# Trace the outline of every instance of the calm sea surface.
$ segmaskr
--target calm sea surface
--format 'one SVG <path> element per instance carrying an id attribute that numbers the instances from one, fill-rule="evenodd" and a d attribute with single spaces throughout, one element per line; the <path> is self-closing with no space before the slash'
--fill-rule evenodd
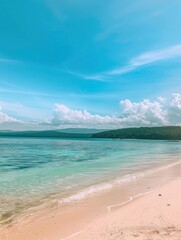
<path id="1" fill-rule="evenodd" d="M 40 205 L 51 199 L 57 199 L 61 202 L 75 199 L 69 196 L 82 196 L 104 189 L 109 185 L 105 184 L 112 181 L 124 179 L 126 176 L 133 175 L 144 170 L 167 165 L 178 161 L 181 154 L 181 142 L 158 141 L 140 140 L 106 140 L 92 139 L 88 140 L 84 139 L 79 140 L 65 139 L 67 140 L 47 139 L 5 138 L 0 138 L 0 209 L 1 221 L 8 219 L 17 214 L 31 207 Z M 81 191 L 81 195 L 77 194 Z"/>

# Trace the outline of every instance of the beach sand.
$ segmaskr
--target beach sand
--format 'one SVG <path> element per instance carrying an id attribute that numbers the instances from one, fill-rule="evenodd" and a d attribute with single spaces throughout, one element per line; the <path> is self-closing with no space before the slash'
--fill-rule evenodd
<path id="1" fill-rule="evenodd" d="M 0 240 L 76 240 L 116 240 L 121 239 L 130 240 L 134 239 L 143 240 L 158 240 L 164 239 L 181 240 L 181 179 L 179 178 L 181 169 L 179 165 L 172 168 L 153 174 L 146 178 L 130 183 L 130 186 L 126 184 L 121 190 L 117 188 L 95 197 L 91 198 L 86 201 L 74 204 L 73 207 L 66 207 L 62 209 L 58 208 L 49 209 L 43 212 L 31 215 L 28 218 L 7 227 L 2 227 L 0 231 Z M 134 198 L 124 197 L 129 195 L 129 191 L 133 194 Z M 164 176 L 170 176 L 170 179 L 166 181 Z M 128 191 L 126 196 L 124 192 Z M 135 187 L 130 190 L 135 184 Z"/>
<path id="2" fill-rule="evenodd" d="M 135 239 L 140 240 L 171 240 L 181 240 L 181 179 L 178 179 L 167 184 L 161 187 L 146 195 L 137 198 L 133 201 L 123 206 L 116 211 L 110 213 L 110 215 L 100 219 L 91 224 L 87 229 L 76 235 L 68 239 L 77 240 L 116 240 L 120 239 L 131 240 Z"/>

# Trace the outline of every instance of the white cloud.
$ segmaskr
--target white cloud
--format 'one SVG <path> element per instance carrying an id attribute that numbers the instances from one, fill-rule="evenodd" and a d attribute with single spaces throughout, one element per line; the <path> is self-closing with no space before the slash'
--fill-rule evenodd
<path id="1" fill-rule="evenodd" d="M 7 115 L 8 114 L 3 113 L 2 110 L 1 105 L 0 108 L 0 125 L 1 123 L 14 122 L 21 122 L 15 118 L 12 117 Z"/>
<path id="2" fill-rule="evenodd" d="M 51 120 L 51 124 L 55 126 L 64 126 L 85 127 L 100 127 L 104 126 L 111 127 L 111 125 L 118 124 L 120 123 L 120 119 L 116 117 L 112 116 L 113 117 L 107 116 L 101 116 L 97 114 L 92 114 L 90 113 L 86 110 L 77 110 L 71 109 L 62 104 L 55 104 L 54 115 L 53 119 Z"/>
<path id="3" fill-rule="evenodd" d="M 158 49 L 160 50 L 146 52 L 139 55 L 129 60 L 128 64 L 112 70 L 99 73 L 95 74 L 90 74 L 88 75 L 84 74 L 76 73 L 69 71 L 69 73 L 79 76 L 85 79 L 91 80 L 104 81 L 110 81 L 109 77 L 117 75 L 122 75 L 133 71 L 141 67 L 156 63 L 160 61 L 168 60 L 174 58 L 181 57 L 181 44 L 177 44 L 179 45 L 175 45 L 162 49 Z"/>
<path id="4" fill-rule="evenodd" d="M 135 103 L 127 99 L 119 102 L 122 109 L 122 119 L 124 119 L 124 125 L 131 126 L 150 126 L 167 125 L 168 123 L 166 116 L 166 112 L 164 108 L 162 103 L 158 101 L 151 102 L 150 100 L 146 99 L 141 102 Z"/>
<path id="5" fill-rule="evenodd" d="M 140 102 L 136 103 L 129 100 L 120 101 L 120 105 L 122 109 L 122 114 L 121 118 L 125 120 L 124 122 L 126 126 L 152 126 L 173 125 L 181 125 L 181 94 L 177 93 L 173 93 L 171 97 L 172 98 L 167 99 L 162 97 L 158 97 L 156 101 L 151 101 L 147 99 L 144 100 Z"/>
<path id="6" fill-rule="evenodd" d="M 14 130 L 18 131 L 29 130 L 42 130 L 49 129 L 51 128 L 47 126 L 43 126 L 39 123 L 41 122 L 30 120 L 32 121 L 23 121 L 11 116 L 10 116 L 3 111 L 1 105 L 0 108 L 0 130 Z M 3 108 L 3 109 L 7 110 L 10 106 L 10 105 L 5 105 L 4 103 Z M 17 105 L 12 103 L 12 105 L 11 106 L 17 108 L 15 107 L 19 107 Z M 4 107 L 7 106 L 7 108 Z M 20 109 L 23 110 L 23 109 L 24 108 Z M 18 109 L 17 110 L 18 112 Z M 16 113 L 16 110 L 15 111 Z"/>
<path id="7" fill-rule="evenodd" d="M 85 110 L 81 110 L 71 109 L 66 106 L 62 104 L 55 104 L 54 115 L 52 119 L 47 122 L 47 124 L 58 127 L 87 127 L 110 128 L 135 127 L 146 126 L 152 126 L 175 125 L 181 125 L 181 95 L 177 93 L 173 93 L 170 99 L 159 97 L 154 101 L 150 101 L 149 99 L 145 99 L 140 102 L 133 102 L 127 99 L 120 101 L 120 105 L 121 109 L 119 116 L 107 116 L 109 115 L 102 116 L 97 114 L 93 114 Z"/>
<path id="8" fill-rule="evenodd" d="M 174 93 L 172 96 L 172 97 L 169 103 L 168 114 L 168 119 L 171 124 L 175 124 L 177 125 L 181 124 L 181 95 L 177 93 Z"/>

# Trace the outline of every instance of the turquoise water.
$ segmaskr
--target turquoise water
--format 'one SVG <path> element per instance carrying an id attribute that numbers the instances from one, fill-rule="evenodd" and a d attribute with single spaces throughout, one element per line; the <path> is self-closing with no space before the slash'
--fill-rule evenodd
<path id="1" fill-rule="evenodd" d="M 112 180 L 121 179 L 130 174 L 134 174 L 143 170 L 166 165 L 177 161 L 181 155 L 181 142 L 133 140 L 106 140 L 92 139 L 88 140 L 84 139 L 79 140 L 63 139 L 59 140 L 53 139 L 32 139 L 0 138 L 0 212 L 2 221 L 24 211 L 33 206 L 38 206 L 51 199 L 58 199 L 61 203 L 61 200 L 74 199 L 69 196 L 75 195 L 80 197 L 77 193 L 81 192 L 81 197 L 85 196 L 82 192 L 86 194 L 86 188 L 88 194 L 110 187 L 107 183 Z"/>

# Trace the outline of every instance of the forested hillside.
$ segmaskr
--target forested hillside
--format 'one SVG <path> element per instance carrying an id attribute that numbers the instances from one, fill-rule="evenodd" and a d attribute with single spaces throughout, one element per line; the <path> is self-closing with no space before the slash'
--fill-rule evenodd
<path id="1" fill-rule="evenodd" d="M 181 140 L 181 127 L 175 126 L 166 126 L 164 127 L 149 127 L 131 128 L 127 128 L 114 130 L 106 131 L 99 133 L 93 134 L 92 137 L 95 138 L 111 138 L 130 139 L 148 139 L 167 140 Z"/>

